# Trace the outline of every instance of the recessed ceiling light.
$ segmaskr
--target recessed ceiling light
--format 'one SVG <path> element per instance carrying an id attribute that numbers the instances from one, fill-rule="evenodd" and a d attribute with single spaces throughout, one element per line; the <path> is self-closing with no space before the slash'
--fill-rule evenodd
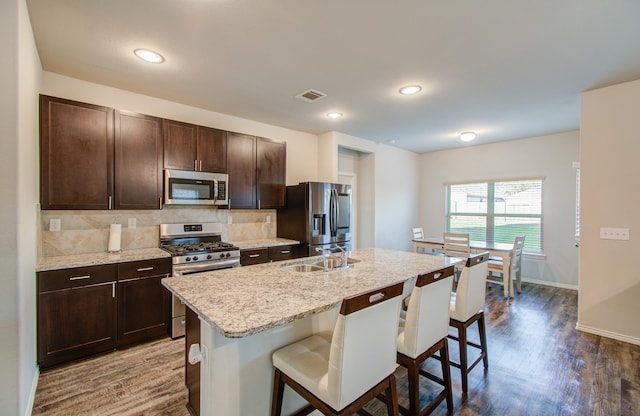
<path id="1" fill-rule="evenodd" d="M 468 142 L 474 140 L 476 137 L 476 133 L 474 132 L 462 132 L 459 137 L 461 141 L 466 142 Z"/>
<path id="2" fill-rule="evenodd" d="M 329 112 L 331 113 L 327 113 L 326 117 L 327 115 L 328 118 L 335 119 L 341 118 L 343 115 L 342 113 L 338 112 Z"/>
<path id="3" fill-rule="evenodd" d="M 164 57 L 157 53 L 153 51 L 145 49 L 136 49 L 134 52 L 136 56 L 145 61 L 151 63 L 160 63 L 164 62 Z"/>
<path id="4" fill-rule="evenodd" d="M 421 91 L 422 87 L 418 85 L 410 85 L 412 86 L 408 86 L 402 87 L 399 91 L 400 93 L 404 95 L 412 95 L 417 93 Z"/>

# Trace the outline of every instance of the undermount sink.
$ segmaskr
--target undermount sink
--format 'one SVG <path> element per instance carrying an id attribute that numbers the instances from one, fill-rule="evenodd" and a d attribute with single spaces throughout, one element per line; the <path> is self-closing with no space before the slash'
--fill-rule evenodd
<path id="1" fill-rule="evenodd" d="M 298 272 L 308 272 L 321 271 L 324 269 L 323 266 L 318 265 L 314 264 L 295 264 L 291 265 L 284 265 L 280 267 L 293 271 Z"/>
<path id="2" fill-rule="evenodd" d="M 296 272 L 313 272 L 320 271 L 324 270 L 324 260 L 320 260 L 316 259 L 310 260 L 306 262 L 285 263 L 279 267 Z M 354 264 L 360 262 L 360 260 L 348 257 L 346 266 L 333 266 L 332 262 L 328 262 L 329 270 L 343 270 L 348 268 Z"/>

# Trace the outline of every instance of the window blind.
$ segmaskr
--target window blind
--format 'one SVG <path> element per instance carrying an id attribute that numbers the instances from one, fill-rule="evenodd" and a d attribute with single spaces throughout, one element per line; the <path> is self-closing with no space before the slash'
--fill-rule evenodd
<path id="1" fill-rule="evenodd" d="M 507 243 L 512 244 L 517 235 L 525 235 L 525 251 L 533 253 L 542 253 L 543 248 L 542 221 L 542 178 L 526 179 L 453 184 L 446 184 L 446 217 L 447 231 L 469 233 L 471 240 L 492 243 Z"/>

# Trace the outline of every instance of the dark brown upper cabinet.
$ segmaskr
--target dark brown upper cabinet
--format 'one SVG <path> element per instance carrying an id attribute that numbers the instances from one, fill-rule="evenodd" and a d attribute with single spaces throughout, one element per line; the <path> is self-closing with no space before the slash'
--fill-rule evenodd
<path id="1" fill-rule="evenodd" d="M 162 193 L 162 126 L 161 119 L 140 114 L 115 110 L 105 107 L 41 95 L 40 100 L 40 177 L 41 209 L 159 209 Z"/>
<path id="2" fill-rule="evenodd" d="M 227 147 L 227 164 L 229 176 L 229 209 L 273 209 L 285 206 L 284 202 L 286 179 L 286 143 L 264 138 L 229 132 Z"/>
<path id="3" fill-rule="evenodd" d="M 286 177 L 286 143 L 264 138 L 257 137 L 256 142 L 256 178 L 257 186 L 256 191 L 259 208 L 264 209 L 274 209 L 284 207 L 285 203 Z"/>
<path id="4" fill-rule="evenodd" d="M 114 109 L 41 95 L 40 100 L 40 185 L 42 209 L 111 209 L 114 184 L 113 178 L 114 142 Z"/>
<path id="5" fill-rule="evenodd" d="M 162 156 L 163 152 L 162 131 L 162 119 L 140 114 L 122 111 L 116 111 L 115 116 L 115 194 L 114 205 L 115 209 L 160 209 L 162 194 Z"/>
<path id="6" fill-rule="evenodd" d="M 227 173 L 227 137 L 225 131 L 171 120 L 164 120 L 164 167 L 170 169 Z"/>

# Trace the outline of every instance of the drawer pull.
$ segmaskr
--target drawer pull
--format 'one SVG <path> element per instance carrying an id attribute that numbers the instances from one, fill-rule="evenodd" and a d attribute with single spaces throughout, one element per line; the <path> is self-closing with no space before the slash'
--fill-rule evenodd
<path id="1" fill-rule="evenodd" d="M 71 277 L 68 279 L 71 281 L 80 280 L 89 279 L 92 277 L 89 275 L 85 275 L 81 276 Z"/>
<path id="2" fill-rule="evenodd" d="M 137 271 L 140 272 L 146 271 L 150 271 L 154 269 L 154 267 L 146 267 L 142 268 L 138 268 Z"/>
<path id="3" fill-rule="evenodd" d="M 183 325 L 187 324 L 186 323 L 186 319 L 185 321 L 184 319 L 179 322 Z"/>
<path id="4" fill-rule="evenodd" d="M 281 250 L 281 254 L 290 254 L 291 251 L 289 250 Z"/>
<path id="5" fill-rule="evenodd" d="M 249 258 L 255 258 L 260 256 L 260 254 L 253 254 L 249 255 Z"/>

